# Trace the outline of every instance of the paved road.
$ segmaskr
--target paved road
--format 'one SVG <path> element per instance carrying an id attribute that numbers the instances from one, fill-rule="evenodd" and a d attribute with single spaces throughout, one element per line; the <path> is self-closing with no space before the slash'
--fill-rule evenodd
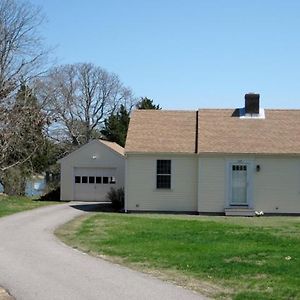
<path id="1" fill-rule="evenodd" d="M 55 300 L 62 299 L 66 300 L 115 299 L 165 299 L 206 299 L 195 293 L 129 269 L 97 258 L 91 257 L 69 247 L 58 241 L 53 234 L 53 230 L 60 225 L 77 216 L 86 212 L 77 208 L 83 208 L 78 204 L 68 203 L 60 205 L 51 206 L 20 213 L 0 219 L 0 284 L 9 290 L 12 295 L 18 300 Z"/>

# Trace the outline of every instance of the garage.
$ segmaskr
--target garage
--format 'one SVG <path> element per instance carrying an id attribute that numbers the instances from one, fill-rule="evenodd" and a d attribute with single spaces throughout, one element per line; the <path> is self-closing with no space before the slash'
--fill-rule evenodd
<path id="1" fill-rule="evenodd" d="M 124 187 L 125 167 L 125 163 L 124 148 L 115 143 L 102 140 L 93 140 L 60 160 L 59 161 L 61 168 L 61 200 L 91 201 L 108 202 L 107 195 L 111 188 L 119 189 Z"/>

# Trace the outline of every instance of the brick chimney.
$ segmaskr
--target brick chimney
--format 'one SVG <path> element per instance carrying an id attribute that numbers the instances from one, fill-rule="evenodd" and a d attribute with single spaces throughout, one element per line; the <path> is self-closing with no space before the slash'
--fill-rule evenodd
<path id="1" fill-rule="evenodd" d="M 249 93 L 245 94 L 245 114 L 259 114 L 259 110 L 260 106 L 259 105 L 259 101 L 260 95 L 255 93 Z"/>

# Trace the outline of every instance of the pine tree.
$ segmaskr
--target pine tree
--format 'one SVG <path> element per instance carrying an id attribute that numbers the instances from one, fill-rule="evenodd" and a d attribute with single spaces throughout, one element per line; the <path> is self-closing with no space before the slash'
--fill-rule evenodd
<path id="1" fill-rule="evenodd" d="M 10 117 L 9 120 L 14 129 L 9 136 L 11 142 L 7 150 L 6 161 L 6 165 L 12 166 L 2 171 L 0 180 L 4 187 L 4 192 L 11 195 L 21 195 L 25 193 L 25 186 L 26 178 L 30 177 L 31 174 L 35 172 L 35 159 L 43 148 L 44 142 L 43 128 L 45 123 L 45 118 L 38 103 L 37 99 L 33 94 L 31 89 L 27 85 L 22 84 L 16 96 L 15 102 L 9 113 Z"/>
<path id="2" fill-rule="evenodd" d="M 153 102 L 153 100 L 146 97 L 142 97 L 138 103 L 137 102 L 136 108 L 139 109 L 150 109 L 159 110 L 162 108 L 158 105 L 155 105 Z"/>
<path id="3" fill-rule="evenodd" d="M 110 141 L 115 142 L 124 147 L 126 139 L 129 122 L 130 119 L 129 114 L 124 105 L 121 105 L 119 109 L 116 114 L 112 114 L 104 121 L 105 125 L 102 131 L 100 132 Z"/>

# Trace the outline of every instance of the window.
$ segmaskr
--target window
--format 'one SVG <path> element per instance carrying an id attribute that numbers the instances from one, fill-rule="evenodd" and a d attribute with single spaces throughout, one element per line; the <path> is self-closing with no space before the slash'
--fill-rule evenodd
<path id="1" fill-rule="evenodd" d="M 95 177 L 90 176 L 89 179 L 89 183 L 91 184 L 95 183 Z"/>
<path id="2" fill-rule="evenodd" d="M 247 171 L 247 166 L 245 165 L 232 165 L 232 171 Z"/>
<path id="3" fill-rule="evenodd" d="M 157 160 L 157 176 L 156 185 L 157 189 L 170 189 L 171 187 L 171 160 Z"/>
<path id="4" fill-rule="evenodd" d="M 87 183 L 88 181 L 88 177 L 86 176 L 82 176 L 82 183 Z"/>
<path id="5" fill-rule="evenodd" d="M 109 177 L 103 177 L 103 184 L 108 184 L 109 182 Z"/>
<path id="6" fill-rule="evenodd" d="M 81 177 L 79 176 L 75 176 L 75 183 L 81 183 Z"/>
<path id="7" fill-rule="evenodd" d="M 102 182 L 102 177 L 98 177 L 97 175 L 96 180 L 96 184 L 101 184 Z"/>
<path id="8" fill-rule="evenodd" d="M 115 184 L 116 182 L 116 181 L 115 177 L 110 177 L 110 184 Z"/>

